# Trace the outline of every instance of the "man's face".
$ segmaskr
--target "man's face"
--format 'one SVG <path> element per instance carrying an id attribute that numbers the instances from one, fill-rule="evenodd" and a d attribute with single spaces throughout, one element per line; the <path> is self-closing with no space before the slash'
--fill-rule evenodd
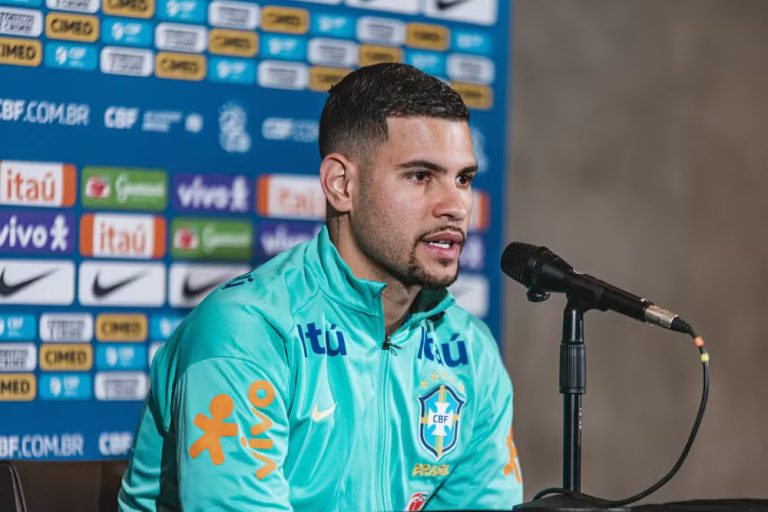
<path id="1" fill-rule="evenodd" d="M 426 117 L 388 118 L 388 141 L 378 147 L 369 166 L 361 171 L 359 194 L 355 197 L 350 217 L 351 230 L 355 243 L 379 279 L 393 278 L 408 286 L 415 285 L 434 288 L 447 287 L 457 279 L 459 266 L 458 259 L 466 237 L 472 205 L 471 182 L 477 168 L 468 123 Z"/>

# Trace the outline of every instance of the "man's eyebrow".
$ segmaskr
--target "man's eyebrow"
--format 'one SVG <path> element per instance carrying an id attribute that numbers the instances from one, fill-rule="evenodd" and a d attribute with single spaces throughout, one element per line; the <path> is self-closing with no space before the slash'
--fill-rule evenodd
<path id="1" fill-rule="evenodd" d="M 411 168 L 419 168 L 431 170 L 437 172 L 447 172 L 447 170 L 442 166 L 433 162 L 425 160 L 414 160 L 406 162 L 397 165 L 398 168 L 410 169 Z M 476 173 L 478 169 L 477 163 L 461 170 L 460 174 L 471 173 Z"/>

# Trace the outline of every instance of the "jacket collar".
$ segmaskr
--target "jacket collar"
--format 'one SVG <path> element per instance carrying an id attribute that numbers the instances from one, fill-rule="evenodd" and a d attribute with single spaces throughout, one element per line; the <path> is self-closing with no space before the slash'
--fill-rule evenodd
<path id="1" fill-rule="evenodd" d="M 385 283 L 357 278 L 343 259 L 330 238 L 325 224 L 310 245 L 305 256 L 305 264 L 320 281 L 325 289 L 333 293 L 336 299 L 354 308 L 375 316 L 381 309 L 381 294 L 386 285 Z M 438 289 L 424 288 L 418 295 L 403 326 L 440 315 L 456 301 L 448 289 Z"/>

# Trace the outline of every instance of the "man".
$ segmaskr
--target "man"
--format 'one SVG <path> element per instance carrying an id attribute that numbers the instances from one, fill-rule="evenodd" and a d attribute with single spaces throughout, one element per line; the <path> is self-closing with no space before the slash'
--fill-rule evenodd
<path id="1" fill-rule="evenodd" d="M 332 88 L 320 121 L 320 181 L 327 200 L 327 224 L 315 239 L 284 252 L 260 267 L 219 287 L 189 315 L 156 356 L 152 366 L 151 391 L 139 426 L 133 458 L 123 480 L 119 501 L 122 510 L 338 510 L 507 509 L 522 500 L 521 478 L 512 437 L 512 388 L 488 327 L 455 304 L 446 287 L 455 281 L 472 205 L 471 183 L 477 168 L 471 144 L 467 110 L 457 93 L 438 80 L 406 65 L 388 64 L 358 69 Z"/>

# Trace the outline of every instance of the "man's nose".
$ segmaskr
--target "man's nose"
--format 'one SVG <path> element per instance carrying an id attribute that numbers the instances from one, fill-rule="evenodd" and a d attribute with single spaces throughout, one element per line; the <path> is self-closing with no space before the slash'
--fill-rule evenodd
<path id="1" fill-rule="evenodd" d="M 452 184 L 441 185 L 433 213 L 436 217 L 443 218 L 448 218 L 455 221 L 462 221 L 466 219 L 471 211 L 472 205 L 472 192 L 468 189 L 461 189 Z"/>

